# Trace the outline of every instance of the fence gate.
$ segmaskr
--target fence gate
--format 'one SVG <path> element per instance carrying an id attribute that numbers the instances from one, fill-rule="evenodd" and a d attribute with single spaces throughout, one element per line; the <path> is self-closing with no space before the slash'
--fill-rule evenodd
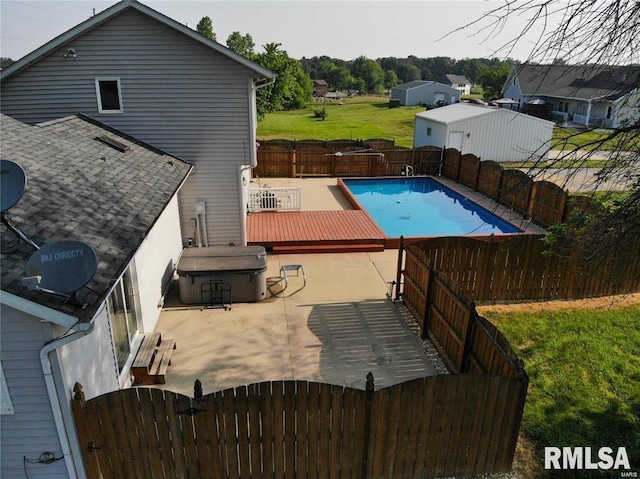
<path id="1" fill-rule="evenodd" d="M 520 420 L 519 412 L 509 406 L 511 399 L 521 394 L 526 385 L 519 381 L 480 375 L 444 375 L 418 379 L 373 392 L 373 377 L 369 375 L 366 390 L 305 381 L 276 381 L 253 384 L 202 396 L 197 380 L 195 398 L 154 388 L 134 388 L 113 392 L 85 401 L 81 385 L 77 384 L 72 405 L 86 468 L 90 478 L 145 478 L 291 478 L 342 479 L 425 478 L 478 473 L 510 471 Z"/>

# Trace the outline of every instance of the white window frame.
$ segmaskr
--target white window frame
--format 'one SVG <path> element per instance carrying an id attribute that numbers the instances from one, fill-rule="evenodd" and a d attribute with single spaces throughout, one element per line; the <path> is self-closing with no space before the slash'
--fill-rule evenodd
<path id="1" fill-rule="evenodd" d="M 12 402 L 6 382 L 2 365 L 0 362 L 0 415 L 11 415 L 15 414 Z"/>
<path id="2" fill-rule="evenodd" d="M 120 385 L 123 387 L 129 377 L 129 371 L 144 336 L 142 329 L 142 320 L 140 306 L 137 296 L 138 292 L 137 285 L 137 274 L 135 268 L 135 263 L 133 260 L 126 269 L 122 276 L 118 279 L 108 296 L 115 294 L 118 288 L 124 303 L 124 325 L 127 331 L 127 335 L 129 344 L 129 350 L 128 357 L 122 365 L 118 364 L 117 351 L 117 341 L 115 337 L 114 320 L 113 314 L 107 298 L 107 309 L 109 320 L 109 327 L 111 334 L 111 340 L 114 353 L 115 367 L 118 372 Z M 132 289 L 131 294 L 127 294 L 124 277 L 129 273 Z M 136 323 L 134 332 L 130 328 L 130 316 L 132 313 Z M 133 298 L 134 304 L 127 302 Z"/>
<path id="3" fill-rule="evenodd" d="M 116 114 L 123 113 L 123 109 L 122 94 L 120 78 L 118 77 L 95 77 L 95 83 L 96 93 L 98 112 L 101 114 Z M 107 82 L 107 81 L 111 82 L 115 81 L 117 85 L 118 100 L 120 108 L 116 110 L 109 110 L 103 109 L 102 104 L 102 99 L 100 91 L 100 83 L 103 82 Z"/>

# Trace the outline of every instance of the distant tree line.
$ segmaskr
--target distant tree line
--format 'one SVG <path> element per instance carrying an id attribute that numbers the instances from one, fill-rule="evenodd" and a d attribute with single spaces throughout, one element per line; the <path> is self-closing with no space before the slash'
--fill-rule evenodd
<path id="1" fill-rule="evenodd" d="M 501 88 L 514 62 L 510 59 L 504 60 L 479 58 L 458 60 L 447 57 L 420 58 L 413 56 L 405 58 L 388 57 L 372 60 L 362 56 L 350 61 L 321 56 L 301 59 L 303 69 L 312 79 L 325 79 L 331 89 L 344 90 L 354 89 L 364 93 L 380 94 L 394 86 L 416 80 L 437 80 L 446 74 L 463 75 L 471 82 L 482 86 L 488 99 L 499 98 Z"/>

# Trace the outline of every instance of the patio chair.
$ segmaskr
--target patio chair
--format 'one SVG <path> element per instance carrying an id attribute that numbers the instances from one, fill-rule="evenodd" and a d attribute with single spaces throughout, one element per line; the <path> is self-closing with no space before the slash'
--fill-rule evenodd
<path id="1" fill-rule="evenodd" d="M 306 276 L 304 268 L 302 264 L 287 264 L 281 266 L 280 273 L 281 278 L 284 280 L 284 284 L 283 293 L 287 289 L 288 285 L 288 279 L 291 273 L 295 271 L 295 275 L 296 277 L 300 276 L 300 272 L 302 273 L 303 281 L 303 285 L 301 289 L 306 286 Z"/>

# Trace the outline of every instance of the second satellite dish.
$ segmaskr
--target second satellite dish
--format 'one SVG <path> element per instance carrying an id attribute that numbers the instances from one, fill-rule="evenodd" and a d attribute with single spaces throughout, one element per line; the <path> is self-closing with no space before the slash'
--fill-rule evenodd
<path id="1" fill-rule="evenodd" d="M 42 246 L 39 250 L 33 253 L 27 263 L 26 274 L 31 277 L 40 277 L 38 288 L 61 293 L 70 293 L 78 290 L 88 283 L 95 273 L 97 268 L 97 256 L 94 249 L 85 243 L 74 240 L 65 240 Z"/>
<path id="2" fill-rule="evenodd" d="M 1 159 L 0 162 L 0 212 L 4 212 L 16 205 L 23 195 L 26 184 L 26 176 L 22 167 L 13 161 Z"/>

